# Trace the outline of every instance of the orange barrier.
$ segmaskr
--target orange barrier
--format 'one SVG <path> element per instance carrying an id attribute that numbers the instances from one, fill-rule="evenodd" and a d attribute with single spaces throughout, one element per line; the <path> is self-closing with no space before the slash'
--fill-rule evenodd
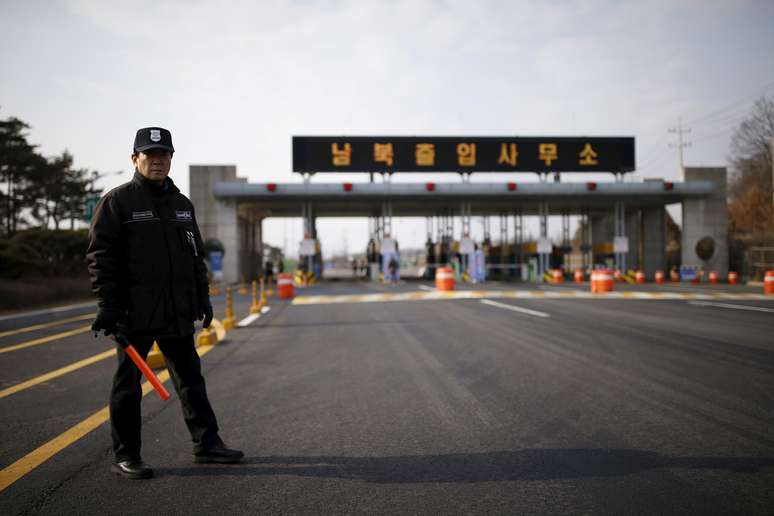
<path id="1" fill-rule="evenodd" d="M 601 293 L 613 291 L 613 285 L 614 273 L 609 270 L 596 270 L 591 273 L 590 289 L 592 293 Z"/>
<path id="2" fill-rule="evenodd" d="M 664 272 L 660 270 L 659 270 L 655 272 L 654 278 L 656 283 L 659 284 L 663 284 L 665 279 Z"/>
<path id="3" fill-rule="evenodd" d="M 730 271 L 728 274 L 728 284 L 732 285 L 736 285 L 738 281 L 738 275 L 735 271 Z"/>
<path id="4" fill-rule="evenodd" d="M 582 270 L 577 268 L 574 272 L 574 281 L 577 283 L 583 283 L 584 281 L 584 274 Z"/>
<path id="5" fill-rule="evenodd" d="M 674 270 L 670 271 L 670 281 L 675 282 L 680 282 L 680 275 L 678 271 Z"/>
<path id="6" fill-rule="evenodd" d="M 561 269 L 555 269 L 551 271 L 552 282 L 555 283 L 561 283 L 564 281 L 564 277 L 563 273 Z"/>
<path id="7" fill-rule="evenodd" d="M 292 274 L 288 273 L 279 273 L 277 281 L 277 286 L 280 299 L 292 299 L 294 296 L 294 289 L 293 278 Z"/>
<path id="8" fill-rule="evenodd" d="M 635 279 L 637 284 L 643 284 L 646 282 L 646 278 L 644 272 L 642 271 L 637 271 L 635 275 Z"/>
<path id="9" fill-rule="evenodd" d="M 770 270 L 765 273 L 764 282 L 764 294 L 774 294 L 774 270 Z"/>
<path id="10" fill-rule="evenodd" d="M 621 271 L 616 269 L 613 273 L 613 277 L 614 281 L 619 282 L 625 281 L 623 280 L 623 276 L 621 272 Z"/>
<path id="11" fill-rule="evenodd" d="M 437 289 L 443 291 L 453 291 L 455 283 L 453 270 L 449 267 L 439 267 L 436 272 L 435 280 Z"/>
<path id="12" fill-rule="evenodd" d="M 718 276 L 716 272 L 709 272 L 708 277 L 710 283 L 713 284 L 717 284 L 718 282 Z"/>

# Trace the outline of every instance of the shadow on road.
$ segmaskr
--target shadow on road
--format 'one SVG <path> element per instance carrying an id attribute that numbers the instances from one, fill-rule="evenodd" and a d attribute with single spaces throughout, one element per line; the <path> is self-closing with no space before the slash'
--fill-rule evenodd
<path id="1" fill-rule="evenodd" d="M 591 477 L 612 477 L 633 474 L 656 468 L 712 469 L 743 473 L 752 473 L 774 466 L 774 458 L 701 457 L 669 458 L 649 451 L 614 449 L 529 449 L 518 451 L 505 451 L 471 454 L 380 457 L 248 457 L 243 464 L 228 466 L 212 465 L 187 468 L 154 468 L 158 475 L 175 476 L 255 476 L 288 475 L 307 477 L 329 477 L 380 483 L 471 482 L 510 481 L 518 480 L 527 481 Z"/>

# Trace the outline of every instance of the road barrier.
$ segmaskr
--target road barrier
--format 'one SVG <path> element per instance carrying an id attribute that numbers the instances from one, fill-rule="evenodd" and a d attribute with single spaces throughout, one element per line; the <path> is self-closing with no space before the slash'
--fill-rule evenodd
<path id="1" fill-rule="evenodd" d="M 664 283 L 665 277 L 664 272 L 660 270 L 659 270 L 655 272 L 654 278 L 656 283 L 660 285 Z"/>
<path id="2" fill-rule="evenodd" d="M 260 280 L 260 300 L 259 302 L 258 287 L 258 282 L 254 280 L 252 283 L 252 301 L 250 309 L 250 314 L 260 314 L 263 307 L 264 299 L 265 294 L 263 288 L 263 277 Z"/>
<path id="3" fill-rule="evenodd" d="M 718 275 L 717 273 L 713 271 L 714 272 L 709 272 L 708 277 L 710 283 L 713 284 L 717 284 L 718 282 Z"/>
<path id="4" fill-rule="evenodd" d="M 563 272 L 561 269 L 552 269 L 551 274 L 552 282 L 558 284 L 558 283 L 562 283 L 564 281 L 564 277 Z"/>
<path id="5" fill-rule="evenodd" d="M 613 271 L 603 269 L 592 271 L 591 276 L 590 287 L 592 293 L 601 293 L 613 291 L 613 287 L 614 275 Z"/>
<path id="6" fill-rule="evenodd" d="M 765 273 L 764 282 L 764 294 L 774 294 L 774 270 L 770 270 Z"/>
<path id="7" fill-rule="evenodd" d="M 579 284 L 584 282 L 584 274 L 582 270 L 577 268 L 574 272 L 574 281 Z"/>
<path id="8" fill-rule="evenodd" d="M 738 275 L 737 273 L 733 271 L 729 271 L 728 276 L 728 284 L 732 285 L 736 285 L 738 281 Z"/>
<path id="9" fill-rule="evenodd" d="M 294 295 L 294 287 L 293 278 L 291 274 L 287 273 L 279 273 L 277 281 L 277 286 L 280 299 L 293 299 Z"/>
<path id="10" fill-rule="evenodd" d="M 437 269 L 435 278 L 436 284 L 436 289 L 443 291 L 454 291 L 454 273 L 451 267 L 441 267 Z"/>
<path id="11" fill-rule="evenodd" d="M 638 270 L 635 274 L 635 280 L 637 284 L 644 284 L 646 281 L 645 273 L 642 271 Z"/>
<path id="12" fill-rule="evenodd" d="M 223 321 L 223 325 L 226 330 L 234 329 L 235 323 L 233 308 L 233 298 L 232 291 L 231 287 L 227 287 L 226 292 L 226 312 L 225 317 Z"/>
<path id="13" fill-rule="evenodd" d="M 679 283 L 680 281 L 680 275 L 678 271 L 676 270 L 671 270 L 670 273 L 670 281 L 672 282 Z"/>

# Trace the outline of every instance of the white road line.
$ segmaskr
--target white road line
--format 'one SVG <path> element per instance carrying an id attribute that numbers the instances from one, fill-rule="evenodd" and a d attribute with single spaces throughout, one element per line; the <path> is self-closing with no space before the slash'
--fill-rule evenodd
<path id="1" fill-rule="evenodd" d="M 546 313 L 528 309 L 506 304 L 493 301 L 487 299 L 483 299 L 479 301 L 484 304 L 518 312 L 539 317 L 543 317 L 546 318 L 551 316 Z"/>
<path id="2" fill-rule="evenodd" d="M 271 309 L 271 307 L 267 306 L 263 306 L 261 310 L 261 314 L 265 314 L 269 312 Z"/>
<path id="3" fill-rule="evenodd" d="M 751 306 L 741 305 L 722 303 L 713 302 L 695 301 L 689 301 L 689 304 L 700 306 L 711 306 L 725 308 L 745 310 L 753 311 L 768 312 L 774 313 L 774 309 L 762 307 Z"/>
<path id="4" fill-rule="evenodd" d="M 237 323 L 237 327 L 244 327 L 249 326 L 249 325 L 260 317 L 260 314 L 251 314 Z"/>
<path id="5" fill-rule="evenodd" d="M 419 285 L 418 289 L 419 288 L 421 290 L 434 292 L 437 289 L 424 285 Z"/>

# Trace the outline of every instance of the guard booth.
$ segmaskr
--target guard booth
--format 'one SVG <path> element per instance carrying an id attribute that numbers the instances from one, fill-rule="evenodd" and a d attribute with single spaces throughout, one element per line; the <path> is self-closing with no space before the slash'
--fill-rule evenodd
<path id="1" fill-rule="evenodd" d="M 367 250 L 372 273 L 385 270 L 380 246 L 386 235 L 392 235 L 392 217 L 424 217 L 427 222 L 427 278 L 431 277 L 436 267 L 462 261 L 459 245 L 464 235 L 470 234 L 471 218 L 501 217 L 499 240 L 488 233 L 480 244 L 485 248 L 491 277 L 529 277 L 530 264 L 537 280 L 550 268 L 567 266 L 569 246 L 569 217 L 580 217 L 583 229 L 581 249 L 585 267 L 612 262 L 618 270 L 641 269 L 650 277 L 665 266 L 665 204 L 683 204 L 682 263 L 724 273 L 727 269 L 725 168 L 686 168 L 684 182 L 667 182 L 660 179 L 637 182 L 624 181 L 625 175 L 635 169 L 633 137 L 401 137 L 297 136 L 293 138 L 293 170 L 301 176 L 298 183 L 250 183 L 236 176 L 236 167 L 190 166 L 191 193 L 204 238 L 216 238 L 224 244 L 223 268 L 224 282 L 237 281 L 256 267 L 248 260 L 262 244 L 262 221 L 270 217 L 303 217 L 306 231 L 318 244 L 307 267 L 315 268 L 322 261 L 315 226 L 318 217 L 367 217 L 370 237 Z M 534 172 L 536 182 L 470 182 L 471 174 Z M 461 182 L 402 183 L 396 180 L 404 171 L 443 175 L 458 174 Z M 327 173 L 383 174 L 382 183 L 317 182 Z M 561 174 L 581 174 L 608 172 L 612 181 L 561 182 Z M 705 237 L 713 238 L 715 253 L 707 260 L 694 255 L 695 242 Z M 527 218 L 537 219 L 539 230 L 533 246 L 527 245 L 524 232 Z M 562 236 L 552 242 L 548 233 L 548 217 L 562 217 Z"/>

